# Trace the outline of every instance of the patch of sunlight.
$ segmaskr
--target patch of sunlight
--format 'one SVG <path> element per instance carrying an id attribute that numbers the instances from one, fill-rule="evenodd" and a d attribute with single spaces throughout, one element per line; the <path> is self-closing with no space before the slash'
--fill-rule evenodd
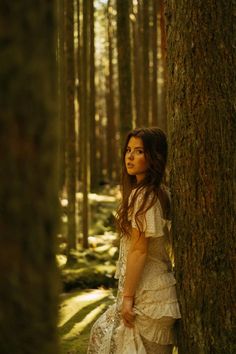
<path id="1" fill-rule="evenodd" d="M 176 347 L 174 347 L 173 352 L 173 354 L 178 354 L 178 348 Z"/>
<path id="2" fill-rule="evenodd" d="M 100 300 L 110 295 L 111 294 L 109 290 L 96 289 L 88 293 L 79 294 L 77 293 L 73 296 L 66 300 L 62 301 L 60 308 L 59 323 L 59 327 L 63 326 L 66 322 L 67 322 L 78 312 L 83 308 L 88 305 L 92 303 Z"/>
<path id="3" fill-rule="evenodd" d="M 88 197 L 90 201 L 105 202 L 116 202 L 117 200 L 117 198 L 113 196 L 105 195 L 101 195 L 94 193 L 90 193 L 89 192 Z M 81 193 L 76 193 L 77 199 L 82 200 L 83 196 L 83 194 Z"/>
<path id="4" fill-rule="evenodd" d="M 61 267 L 66 264 L 67 259 L 65 255 L 56 255 L 56 260 L 59 267 Z"/>
<path id="5" fill-rule="evenodd" d="M 62 198 L 61 201 L 62 208 L 63 207 L 67 207 L 68 205 L 68 200 L 66 198 Z"/>
<path id="6" fill-rule="evenodd" d="M 97 316 L 103 312 L 106 307 L 106 304 L 102 304 L 96 308 L 86 315 L 82 321 L 75 324 L 71 330 L 71 331 L 66 334 L 63 336 L 63 340 L 68 340 L 72 339 L 76 336 L 79 336 L 82 331 L 91 323 L 95 320 Z"/>

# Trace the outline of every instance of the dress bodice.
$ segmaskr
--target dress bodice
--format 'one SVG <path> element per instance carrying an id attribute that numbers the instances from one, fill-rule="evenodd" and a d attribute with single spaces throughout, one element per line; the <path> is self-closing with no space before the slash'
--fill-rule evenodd
<path id="1" fill-rule="evenodd" d="M 147 259 L 145 265 L 140 281 L 139 288 L 152 289 L 155 287 L 163 287 L 163 282 L 171 286 L 176 283 L 172 271 L 172 263 L 171 240 L 170 232 L 171 222 L 163 218 L 163 214 L 160 202 L 157 198 L 156 203 L 142 216 L 143 222 L 143 227 L 142 231 L 145 233 L 145 237 L 149 238 Z M 120 279 L 119 288 L 121 291 L 123 288 L 124 282 L 123 278 L 125 274 L 127 257 L 130 244 L 130 238 L 126 236 L 122 236 L 120 244 L 120 250 L 115 277 Z M 142 192 L 138 197 L 134 205 L 133 212 L 129 217 L 129 219 L 133 228 L 138 228 L 135 218 L 135 214 L 142 200 L 141 199 L 143 195 Z"/>

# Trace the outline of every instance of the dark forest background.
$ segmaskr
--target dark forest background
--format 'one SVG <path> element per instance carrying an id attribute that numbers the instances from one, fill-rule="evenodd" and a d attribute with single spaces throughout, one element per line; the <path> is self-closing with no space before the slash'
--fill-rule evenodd
<path id="1" fill-rule="evenodd" d="M 0 0 L 0 125 L 0 201 L 0 354 L 30 354 L 85 353 L 89 330 L 93 321 L 113 300 L 115 283 L 113 277 L 119 244 L 115 228 L 114 217 L 120 196 L 121 149 L 127 132 L 134 127 L 157 125 L 167 133 L 169 144 L 168 181 L 172 196 L 172 219 L 176 274 L 182 318 L 178 326 L 178 354 L 230 354 L 235 352 L 235 255 L 236 123 L 235 100 L 236 89 L 235 36 L 235 1 L 191 0 L 94 0 L 14 1 Z"/>

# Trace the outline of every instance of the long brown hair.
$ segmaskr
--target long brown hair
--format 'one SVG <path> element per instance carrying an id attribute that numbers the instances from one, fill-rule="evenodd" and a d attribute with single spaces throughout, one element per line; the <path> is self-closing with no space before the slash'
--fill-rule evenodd
<path id="1" fill-rule="evenodd" d="M 129 236 L 131 231 L 130 222 L 128 219 L 128 215 L 132 213 L 135 202 L 142 192 L 142 201 L 139 208 L 134 216 L 139 230 L 141 232 L 141 225 L 138 218 L 142 215 L 155 204 L 158 198 L 159 198 L 165 218 L 169 212 L 169 205 L 170 207 L 169 199 L 165 190 L 161 185 L 164 176 L 167 159 L 168 147 L 165 133 L 159 127 L 152 127 L 150 128 L 138 128 L 128 133 L 125 143 L 122 161 L 123 163 L 121 184 L 122 200 L 117 212 L 117 225 L 120 236 L 125 235 Z M 145 157 L 148 163 L 148 168 L 144 178 L 141 182 L 137 183 L 136 176 L 128 175 L 125 164 L 125 156 L 128 144 L 131 137 L 137 137 L 142 139 Z M 131 201 L 129 202 L 130 193 L 134 188 L 135 190 Z"/>

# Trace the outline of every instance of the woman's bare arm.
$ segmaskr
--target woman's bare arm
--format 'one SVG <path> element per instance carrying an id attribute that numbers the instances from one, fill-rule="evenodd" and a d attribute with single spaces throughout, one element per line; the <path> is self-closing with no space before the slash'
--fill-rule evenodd
<path id="1" fill-rule="evenodd" d="M 145 236 L 144 233 L 140 233 L 137 229 L 133 228 L 131 236 L 131 242 L 127 258 L 126 272 L 124 289 L 123 296 L 122 315 L 125 325 L 129 327 L 133 327 L 134 314 L 132 310 L 133 304 L 133 297 L 135 293 L 137 287 L 146 261 L 148 244 L 148 240 Z"/>
<path id="2" fill-rule="evenodd" d="M 144 233 L 140 233 L 137 229 L 133 228 L 132 227 L 131 242 L 127 258 L 126 274 L 125 278 L 124 293 L 125 296 L 134 296 L 135 292 L 145 264 L 147 254 L 148 242 L 148 238 L 145 237 Z"/>

